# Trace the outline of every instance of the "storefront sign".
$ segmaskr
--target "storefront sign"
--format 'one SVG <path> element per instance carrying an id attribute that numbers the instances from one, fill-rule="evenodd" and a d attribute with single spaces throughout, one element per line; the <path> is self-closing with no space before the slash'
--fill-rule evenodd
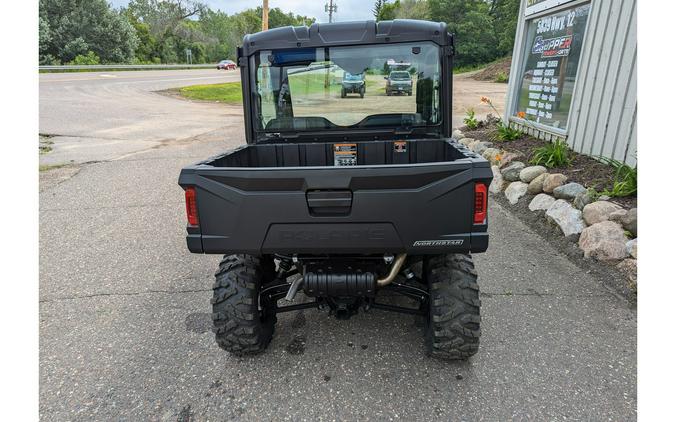
<path id="1" fill-rule="evenodd" d="M 571 1 L 573 0 L 527 0 L 525 12 L 525 16 L 529 16 L 536 13 L 546 10 Z"/>
<path id="2" fill-rule="evenodd" d="M 527 120 L 560 129 L 566 129 L 572 95 L 576 81 L 576 77 L 590 5 L 586 3 L 581 5 L 527 21 L 527 34 L 520 77 L 520 88 L 518 92 L 517 111 L 519 115 L 524 115 Z"/>

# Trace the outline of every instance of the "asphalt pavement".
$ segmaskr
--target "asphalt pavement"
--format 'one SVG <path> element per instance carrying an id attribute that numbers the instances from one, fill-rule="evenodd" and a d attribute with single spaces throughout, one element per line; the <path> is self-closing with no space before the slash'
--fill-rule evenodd
<path id="1" fill-rule="evenodd" d="M 491 245 L 487 253 L 474 255 L 481 288 L 482 335 L 480 352 L 467 362 L 444 362 L 425 357 L 421 331 L 411 317 L 374 310 L 340 322 L 315 309 L 281 315 L 269 351 L 255 358 L 234 358 L 218 348 L 210 331 L 210 289 L 219 257 L 189 254 L 185 246 L 183 193 L 176 182 L 181 167 L 244 142 L 240 112 L 223 106 L 182 101 L 151 92 L 184 83 L 208 83 L 203 80 L 175 80 L 211 76 L 197 71 L 182 76 L 130 75 L 125 83 L 87 79 L 84 83 L 64 80 L 95 75 L 64 74 L 41 79 L 41 131 L 85 138 L 86 150 L 75 146 L 69 151 L 85 163 L 64 177 L 54 170 L 41 175 L 40 212 L 40 413 L 43 420 L 445 420 L 636 420 L 636 309 L 610 291 L 494 201 L 490 205 Z M 95 147 L 112 139 L 121 140 L 118 147 Z M 126 100 L 129 110 L 118 105 Z M 221 72 L 216 78 L 231 77 Z"/>

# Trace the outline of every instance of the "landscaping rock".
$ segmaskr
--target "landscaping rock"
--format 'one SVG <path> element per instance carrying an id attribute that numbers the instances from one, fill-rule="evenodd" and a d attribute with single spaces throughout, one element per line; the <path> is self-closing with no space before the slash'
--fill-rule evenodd
<path id="1" fill-rule="evenodd" d="M 483 151 L 481 155 L 486 159 L 493 165 L 498 165 L 501 152 L 499 149 L 493 148 L 488 148 Z"/>
<path id="2" fill-rule="evenodd" d="M 548 210 L 553 204 L 556 200 L 552 196 L 542 193 L 540 193 L 533 198 L 529 205 L 529 209 L 532 211 L 544 210 Z"/>
<path id="3" fill-rule="evenodd" d="M 469 145 L 475 141 L 475 139 L 471 138 L 463 138 L 459 140 L 459 144 L 460 143 L 468 147 Z"/>
<path id="4" fill-rule="evenodd" d="M 475 149 L 477 145 L 481 143 L 481 141 L 479 140 L 473 140 L 472 142 L 468 144 L 468 148 L 473 151 L 475 152 Z"/>
<path id="5" fill-rule="evenodd" d="M 505 168 L 502 169 L 502 174 L 505 180 L 510 182 L 514 182 L 519 181 L 520 171 L 525 168 L 525 164 L 519 161 L 515 161 Z"/>
<path id="6" fill-rule="evenodd" d="M 464 138 L 464 135 L 462 131 L 455 129 L 452 133 L 452 137 L 457 140 L 462 140 L 460 139 Z"/>
<path id="7" fill-rule="evenodd" d="M 545 182 L 543 186 L 543 191 L 546 193 L 552 193 L 555 188 L 563 185 L 567 181 L 567 177 L 564 175 L 559 173 L 555 173 L 549 175 Z"/>
<path id="8" fill-rule="evenodd" d="M 612 198 L 606 195 L 602 195 L 598 197 L 598 200 L 603 201 L 608 201 Z"/>
<path id="9" fill-rule="evenodd" d="M 626 244 L 626 249 L 628 253 L 632 258 L 637 259 L 637 238 L 635 239 L 629 240 Z"/>
<path id="10" fill-rule="evenodd" d="M 491 147 L 492 147 L 493 143 L 489 142 L 480 142 L 474 146 L 474 150 L 477 154 L 481 154 L 482 155 L 484 151 Z"/>
<path id="11" fill-rule="evenodd" d="M 492 181 L 488 190 L 492 193 L 498 193 L 502 191 L 504 187 L 504 181 L 501 173 L 498 166 L 494 165 L 492 167 L 493 177 Z"/>
<path id="12" fill-rule="evenodd" d="M 553 195 L 558 199 L 562 199 L 573 200 L 578 194 L 586 192 L 586 188 L 579 184 L 574 182 L 560 186 L 556 187 L 553 191 Z"/>
<path id="13" fill-rule="evenodd" d="M 558 225 L 566 237 L 575 235 L 581 233 L 586 226 L 582 217 L 582 212 L 572 207 L 566 200 L 558 199 L 547 209 L 546 216 L 548 220 Z"/>
<path id="14" fill-rule="evenodd" d="M 614 261 L 623 259 L 627 257 L 626 244 L 627 240 L 622 227 L 618 224 L 611 221 L 604 221 L 586 228 L 583 230 L 579 239 L 579 247 L 583 250 L 585 258 L 595 258 L 602 261 Z"/>
<path id="15" fill-rule="evenodd" d="M 547 173 L 543 173 L 538 176 L 529 183 L 528 188 L 528 193 L 531 194 L 538 194 L 542 192 L 543 192 L 543 185 L 545 181 L 545 179 L 550 175 Z M 521 173 L 521 180 L 522 178 L 522 171 Z"/>
<path id="16" fill-rule="evenodd" d="M 546 173 L 546 168 L 542 166 L 530 166 L 523 169 L 520 174 L 520 180 L 525 183 L 529 183 L 542 174 Z"/>
<path id="17" fill-rule="evenodd" d="M 621 224 L 620 221 L 622 217 L 626 215 L 628 211 L 624 209 L 620 209 L 611 213 L 609 216 L 609 220 Z"/>
<path id="18" fill-rule="evenodd" d="M 620 206 L 610 202 L 604 201 L 599 201 L 586 205 L 583 209 L 583 217 L 586 224 L 590 226 L 604 221 L 608 221 L 611 213 L 619 210 L 622 208 Z"/>
<path id="19" fill-rule="evenodd" d="M 500 162 L 500 168 L 504 168 L 513 162 L 517 159 L 522 157 L 524 156 L 520 153 L 509 152 L 502 154 Z"/>
<path id="20" fill-rule="evenodd" d="M 631 288 L 636 289 L 637 287 L 637 260 L 628 258 L 620 262 L 616 267 L 627 276 L 629 280 Z"/>
<path id="21" fill-rule="evenodd" d="M 637 208 L 632 208 L 625 214 L 620 217 L 618 222 L 622 225 L 624 229 L 628 231 L 636 238 L 638 234 L 637 231 Z"/>
<path id="22" fill-rule="evenodd" d="M 592 196 L 586 191 L 575 196 L 573 203 L 573 206 L 578 209 L 583 210 L 585 206 L 586 206 L 594 202 Z"/>
<path id="23" fill-rule="evenodd" d="M 522 182 L 514 182 L 509 184 L 505 191 L 505 195 L 506 197 L 512 205 L 516 204 L 520 198 L 526 194 L 528 185 Z"/>

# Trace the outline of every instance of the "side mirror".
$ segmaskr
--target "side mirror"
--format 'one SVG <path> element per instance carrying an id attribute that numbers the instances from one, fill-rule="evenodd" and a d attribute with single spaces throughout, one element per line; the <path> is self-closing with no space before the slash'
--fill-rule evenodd
<path id="1" fill-rule="evenodd" d="M 388 76 L 384 76 L 384 79 L 387 80 L 390 78 Z"/>

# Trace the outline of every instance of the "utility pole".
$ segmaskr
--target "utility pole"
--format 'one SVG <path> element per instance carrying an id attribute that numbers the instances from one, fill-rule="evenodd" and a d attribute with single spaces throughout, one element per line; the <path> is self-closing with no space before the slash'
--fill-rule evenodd
<path id="1" fill-rule="evenodd" d="M 269 29 L 268 21 L 269 13 L 269 1 L 267 0 L 263 0 L 262 21 L 262 30 L 265 31 Z"/>
<path id="2" fill-rule="evenodd" d="M 333 0 L 330 0 L 325 6 L 325 10 L 329 15 L 329 23 L 332 23 L 333 19 L 333 15 L 334 11 L 336 14 L 337 10 L 337 4 L 334 4 Z"/>

